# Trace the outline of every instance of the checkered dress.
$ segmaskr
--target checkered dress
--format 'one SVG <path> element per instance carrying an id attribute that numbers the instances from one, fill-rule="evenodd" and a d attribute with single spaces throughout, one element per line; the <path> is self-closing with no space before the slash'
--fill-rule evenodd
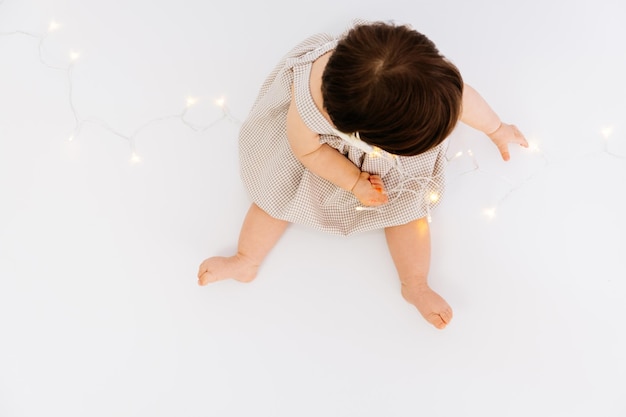
<path id="1" fill-rule="evenodd" d="M 325 232 L 343 235 L 407 223 L 430 214 L 430 210 L 438 203 L 443 192 L 445 157 L 445 143 L 419 155 L 408 157 L 386 157 L 366 152 L 333 134 L 333 127 L 316 107 L 309 89 L 309 80 L 312 62 L 335 47 L 339 39 L 322 33 L 306 39 L 287 54 L 266 79 L 248 117 L 243 124 L 240 133 L 240 166 L 242 179 L 253 202 L 273 217 L 295 223 L 303 224 Z M 319 133 L 321 143 L 325 143 L 338 150 L 363 171 L 381 176 L 388 194 L 389 203 L 375 208 L 366 208 L 351 194 L 306 169 L 292 153 L 286 134 L 286 117 L 291 97 L 291 84 L 295 87 L 296 107 L 305 124 L 313 131 Z"/>

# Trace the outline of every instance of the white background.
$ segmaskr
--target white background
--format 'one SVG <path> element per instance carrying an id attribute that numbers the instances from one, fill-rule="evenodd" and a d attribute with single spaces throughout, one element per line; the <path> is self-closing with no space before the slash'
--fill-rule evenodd
<path id="1" fill-rule="evenodd" d="M 626 416 L 626 219 L 626 77 L 626 7 L 622 1 L 387 1 L 298 3 L 282 1 L 154 1 L 5 0 L 0 7 L 0 416 L 569 416 Z M 232 253 L 249 201 L 237 175 L 237 123 L 245 117 L 265 76 L 284 53 L 305 37 L 317 32 L 341 33 L 354 18 L 406 21 L 429 36 L 506 121 L 516 123 L 539 150 L 512 149 L 512 160 L 505 164 L 485 136 L 461 125 L 450 138 L 449 156 L 448 175 L 448 190 L 432 221 L 433 256 L 430 282 L 452 305 L 456 317 L 444 332 L 434 329 L 402 298 L 382 230 L 340 238 L 295 225 L 286 232 L 252 285 L 224 281 L 201 289 L 196 284 L 196 268 L 206 256 Z M 198 101 L 183 114 L 190 96 Z M 495 217 L 489 218 L 483 210 L 495 207 Z M 226 111 L 214 103 L 224 97 Z M 52 20 L 60 26 L 48 33 Z"/>

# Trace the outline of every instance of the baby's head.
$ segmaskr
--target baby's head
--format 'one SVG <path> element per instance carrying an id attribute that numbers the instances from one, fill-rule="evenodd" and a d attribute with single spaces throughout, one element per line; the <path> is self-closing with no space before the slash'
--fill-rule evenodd
<path id="1" fill-rule="evenodd" d="M 460 116 L 463 86 L 462 78 L 457 68 L 440 54 L 433 42 L 423 35 L 405 26 L 395 26 L 383 23 L 356 26 L 340 41 L 330 57 L 323 74 L 322 87 L 324 106 L 336 128 L 345 133 L 359 132 L 361 139 L 390 153 L 400 155 L 417 155 L 441 143 L 451 132 Z"/>

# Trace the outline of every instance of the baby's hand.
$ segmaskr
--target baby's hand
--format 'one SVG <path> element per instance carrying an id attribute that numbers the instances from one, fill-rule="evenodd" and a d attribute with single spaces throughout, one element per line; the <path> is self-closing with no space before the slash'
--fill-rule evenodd
<path id="1" fill-rule="evenodd" d="M 516 143 L 524 147 L 528 147 L 528 143 L 523 135 L 516 126 L 503 123 L 500 126 L 496 131 L 488 135 L 489 137 L 498 148 L 502 156 L 503 160 L 508 161 L 510 158 L 508 147 L 509 143 Z"/>
<path id="2" fill-rule="evenodd" d="M 359 178 L 351 191 L 360 202 L 365 206 L 378 206 L 388 202 L 387 194 L 386 194 L 382 180 L 379 175 L 371 175 L 365 172 L 361 172 Z"/>

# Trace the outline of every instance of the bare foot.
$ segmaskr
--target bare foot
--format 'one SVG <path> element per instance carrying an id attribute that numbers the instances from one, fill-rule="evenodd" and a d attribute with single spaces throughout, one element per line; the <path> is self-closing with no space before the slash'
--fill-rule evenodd
<path id="1" fill-rule="evenodd" d="M 444 299 L 427 285 L 413 286 L 409 286 L 402 284 L 402 294 L 406 301 L 414 305 L 426 320 L 439 329 L 444 329 L 451 320 L 453 316 L 452 309 Z"/>
<path id="2" fill-rule="evenodd" d="M 230 257 L 215 257 L 209 258 L 203 261 L 199 268 L 198 275 L 198 284 L 202 286 L 217 281 L 231 278 L 241 282 L 251 282 L 256 276 L 258 268 L 250 262 L 238 255 Z"/>

